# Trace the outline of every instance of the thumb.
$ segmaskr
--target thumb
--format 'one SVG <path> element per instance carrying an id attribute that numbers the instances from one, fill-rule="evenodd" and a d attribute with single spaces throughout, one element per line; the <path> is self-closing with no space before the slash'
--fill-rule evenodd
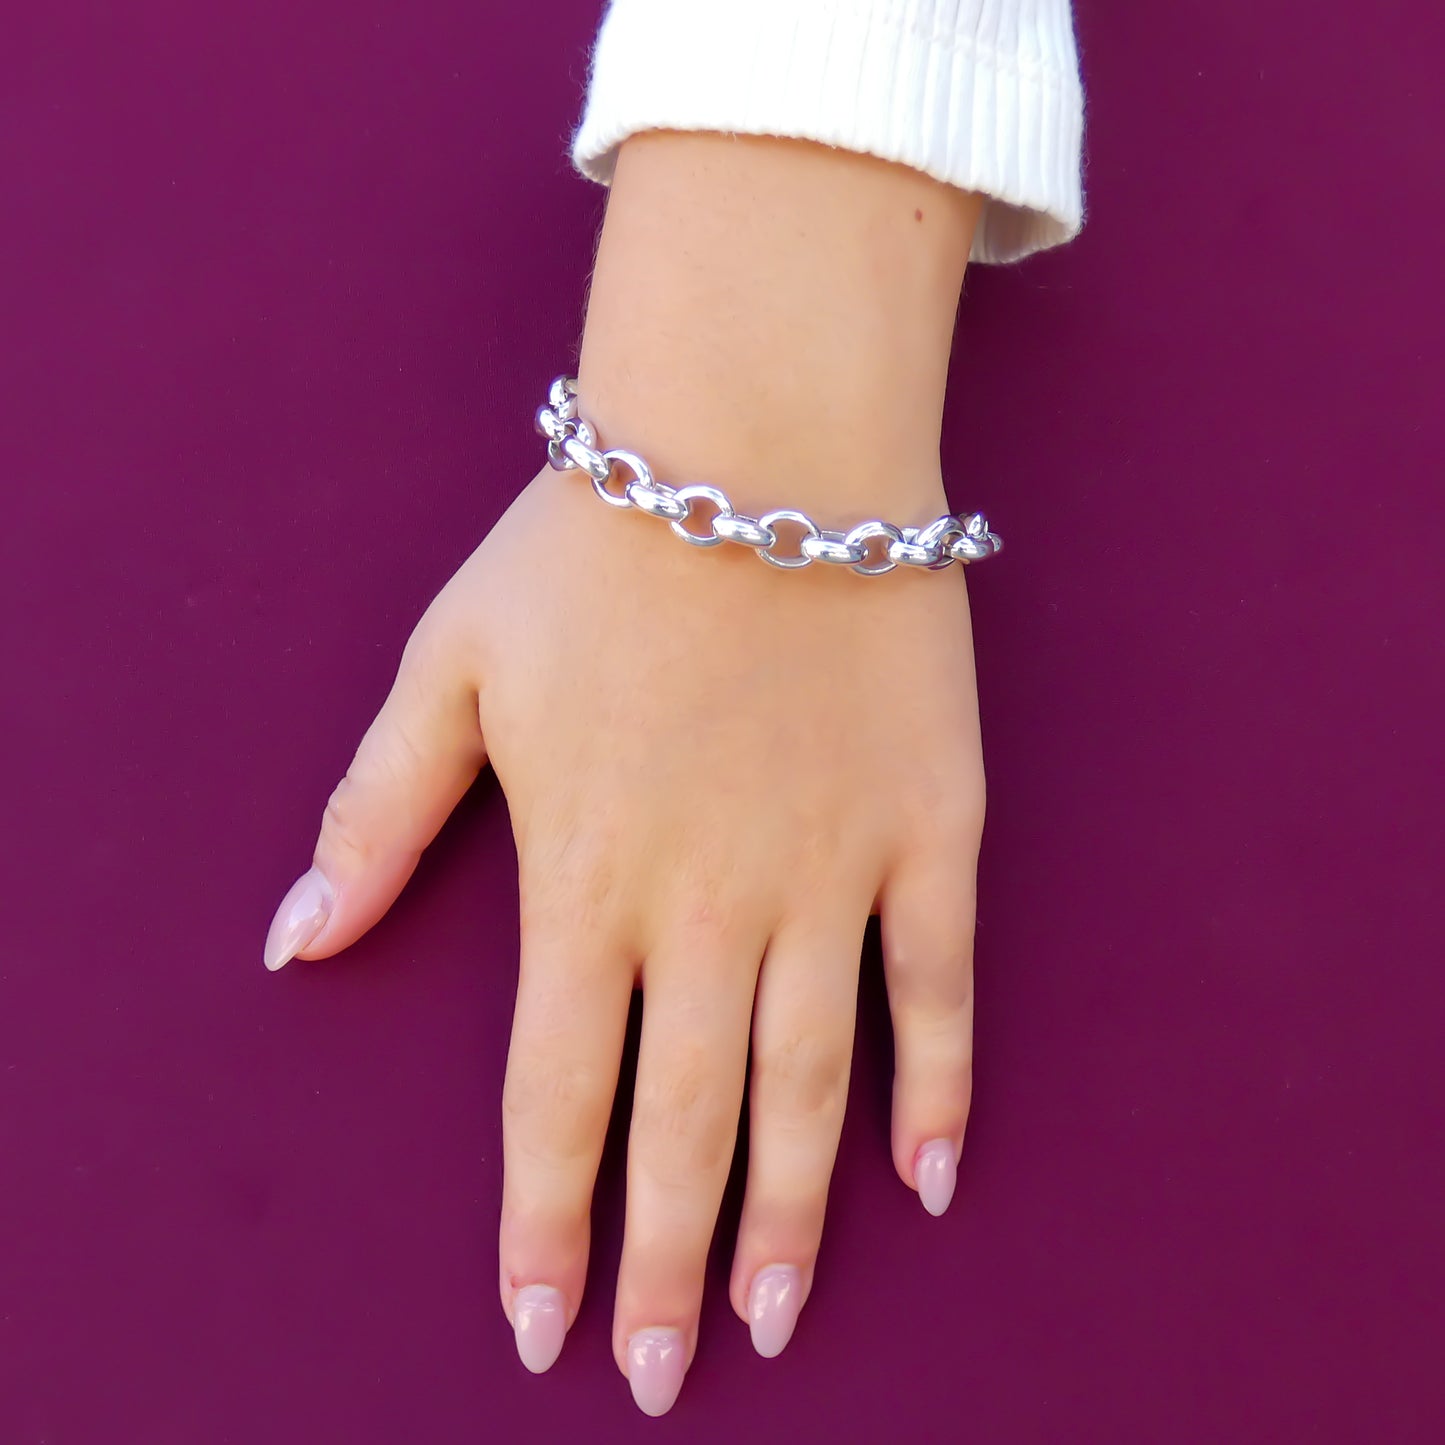
<path id="1" fill-rule="evenodd" d="M 448 648 L 438 624 L 425 617 L 405 647 L 395 682 L 383 706 L 363 738 L 352 763 L 327 804 L 311 870 L 298 879 L 281 902 L 266 938 L 264 965 L 274 972 L 295 957 L 320 958 L 335 954 L 356 940 L 385 914 L 413 872 L 421 854 L 486 762 L 479 721 L 477 689 L 460 664 L 466 649 Z"/>

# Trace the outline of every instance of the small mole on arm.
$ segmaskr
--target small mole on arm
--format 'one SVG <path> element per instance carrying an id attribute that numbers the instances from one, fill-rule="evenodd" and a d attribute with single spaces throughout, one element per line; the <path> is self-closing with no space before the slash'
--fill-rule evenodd
<path id="1" fill-rule="evenodd" d="M 920 209 L 915 209 L 915 220 L 921 222 L 923 218 L 923 211 Z"/>

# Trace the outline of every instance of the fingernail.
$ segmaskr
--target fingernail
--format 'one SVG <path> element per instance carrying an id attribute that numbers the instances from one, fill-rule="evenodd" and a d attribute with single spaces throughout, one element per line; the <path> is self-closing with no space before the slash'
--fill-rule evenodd
<path id="1" fill-rule="evenodd" d="M 954 1147 L 949 1139 L 937 1139 L 922 1146 L 915 1159 L 914 1178 L 922 1204 L 931 1215 L 940 1216 L 946 1211 L 955 1191 L 957 1166 Z"/>
<path id="2" fill-rule="evenodd" d="M 802 1303 L 801 1274 L 794 1266 L 769 1266 L 755 1275 L 750 1288 L 748 1309 L 752 1342 L 757 1353 L 766 1358 L 775 1357 L 781 1353 L 793 1335 Z"/>
<path id="3" fill-rule="evenodd" d="M 513 1319 L 517 1350 L 522 1362 L 531 1373 L 540 1374 L 549 1369 L 561 1353 L 566 1333 L 566 1307 L 563 1295 L 555 1288 L 540 1284 L 526 1286 L 518 1291 L 513 1301 Z"/>
<path id="4" fill-rule="evenodd" d="M 685 1368 L 685 1346 L 681 1331 L 671 1328 L 647 1328 L 634 1333 L 628 1340 L 628 1376 L 634 1401 L 645 1414 L 655 1417 L 667 1413 L 675 1402 L 682 1386 Z"/>
<path id="5" fill-rule="evenodd" d="M 314 866 L 296 881 L 283 899 L 270 926 L 264 948 L 264 962 L 267 969 L 273 971 L 279 970 L 317 937 L 329 918 L 334 902 L 334 895 L 330 883 Z"/>

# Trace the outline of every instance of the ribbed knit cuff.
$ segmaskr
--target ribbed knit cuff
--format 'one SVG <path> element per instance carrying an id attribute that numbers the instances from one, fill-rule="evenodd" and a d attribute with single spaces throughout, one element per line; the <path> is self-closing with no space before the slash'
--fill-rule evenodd
<path id="1" fill-rule="evenodd" d="M 635 132 L 658 128 L 801 137 L 908 165 L 947 183 L 988 196 L 970 253 L 973 262 L 1003 263 L 1071 240 L 1083 226 L 1082 163 L 1083 99 L 1070 0 L 707 0 L 613 0 L 596 42 L 585 112 L 572 140 L 572 161 L 585 176 L 609 184 L 620 142 Z"/>

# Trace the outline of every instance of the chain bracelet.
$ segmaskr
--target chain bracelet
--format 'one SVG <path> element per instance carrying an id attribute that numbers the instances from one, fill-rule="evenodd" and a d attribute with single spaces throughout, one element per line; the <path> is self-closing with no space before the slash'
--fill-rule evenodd
<path id="1" fill-rule="evenodd" d="M 536 430 L 547 439 L 548 462 L 558 471 L 576 469 L 586 473 L 598 498 L 619 510 L 632 508 L 667 521 L 675 535 L 694 547 L 710 548 L 727 541 L 753 548 L 762 560 L 778 568 L 799 569 L 816 562 L 845 566 L 862 575 L 881 575 L 902 566 L 932 570 L 979 561 L 1003 549 L 1002 539 L 990 530 L 984 513 L 945 515 L 922 527 L 900 527 L 882 520 L 865 521 L 845 532 L 822 529 L 803 512 L 781 508 L 754 518 L 736 510 L 725 493 L 712 485 L 693 484 L 675 488 L 656 480 L 644 458 L 623 448 L 599 450 L 593 429 L 578 413 L 576 378 L 560 376 L 551 385 L 548 402 L 536 413 Z M 792 556 L 779 552 L 778 524 L 790 525 L 802 533 Z M 714 510 L 709 518 L 694 504 L 706 503 Z"/>

